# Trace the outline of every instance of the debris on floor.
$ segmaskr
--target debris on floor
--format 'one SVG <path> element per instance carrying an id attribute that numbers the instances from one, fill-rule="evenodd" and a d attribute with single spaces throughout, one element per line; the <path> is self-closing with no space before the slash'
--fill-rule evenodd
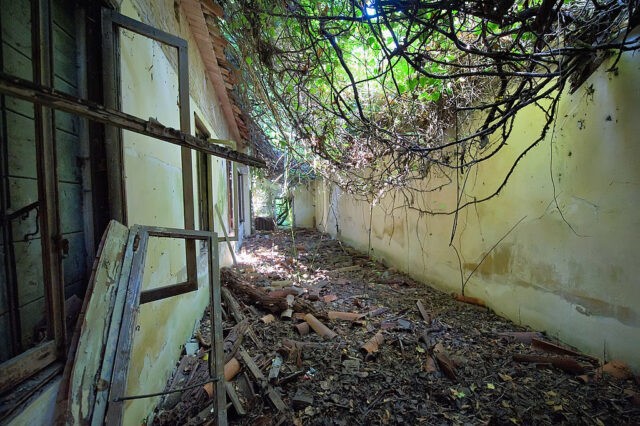
<path id="1" fill-rule="evenodd" d="M 224 306 L 225 354 L 229 423 L 242 425 L 297 424 L 526 424 L 632 424 L 640 418 L 640 381 L 620 360 L 605 363 L 560 344 L 542 333 L 528 330 L 492 313 L 481 300 L 444 294 L 383 265 L 321 233 L 311 230 L 296 230 L 293 240 L 291 231 L 277 231 L 254 235 L 245 240 L 237 269 L 221 268 Z M 157 410 L 154 424 L 207 424 L 214 421 L 212 410 L 212 389 L 192 386 L 206 379 L 209 342 L 196 337 L 180 362 L 167 388 L 188 388 L 181 394 L 169 394 Z M 206 313 L 197 336 L 209 336 L 210 321 Z"/>

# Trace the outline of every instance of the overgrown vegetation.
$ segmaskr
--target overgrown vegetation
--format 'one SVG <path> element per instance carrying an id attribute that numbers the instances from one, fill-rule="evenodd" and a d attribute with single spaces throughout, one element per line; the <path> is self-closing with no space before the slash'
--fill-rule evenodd
<path id="1" fill-rule="evenodd" d="M 507 144 L 517 112 L 532 104 L 543 110 L 546 118 L 540 125 L 539 137 L 528 142 L 500 183 L 487 197 L 461 202 L 445 214 L 455 213 L 466 206 L 492 198 L 502 190 L 521 158 L 544 139 L 552 124 L 560 96 L 567 85 L 577 86 L 608 56 L 616 55 L 609 70 L 614 73 L 620 53 L 640 48 L 639 40 L 628 35 L 639 22 L 638 0 L 604 1 L 521 0 L 473 1 L 434 1 L 376 0 L 365 2 L 345 0 L 332 1 L 304 0 L 228 0 L 224 3 L 225 15 L 224 29 L 232 45 L 231 51 L 244 75 L 242 94 L 255 120 L 281 150 L 292 153 L 297 161 L 312 164 L 312 170 L 349 191 L 375 201 L 392 189 L 399 189 L 409 201 L 412 191 L 432 191 L 450 183 L 458 186 L 458 193 L 464 189 L 464 176 L 474 166 L 495 156 Z M 426 205 L 422 211 L 433 213 Z M 440 179 L 424 180 L 432 175 Z"/>

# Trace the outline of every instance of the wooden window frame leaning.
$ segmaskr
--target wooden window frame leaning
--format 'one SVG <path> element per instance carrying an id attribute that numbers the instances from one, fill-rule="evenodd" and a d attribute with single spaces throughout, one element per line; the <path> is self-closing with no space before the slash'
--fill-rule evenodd
<path id="1" fill-rule="evenodd" d="M 178 53 L 178 88 L 180 123 L 180 131 L 189 135 L 191 115 L 190 110 L 189 85 L 188 44 L 186 40 L 135 20 L 107 8 L 102 8 L 103 55 L 105 106 L 120 109 L 120 52 L 119 29 L 125 29 L 176 49 Z M 111 152 L 107 152 L 108 158 L 113 158 L 117 161 L 109 162 L 113 168 L 109 174 L 111 185 L 118 194 L 109 193 L 122 204 L 123 214 L 126 216 L 126 190 L 124 180 L 124 159 L 121 129 L 105 126 L 105 136 Z M 191 150 L 183 146 L 181 152 L 184 228 L 191 230 L 195 229 L 195 219 L 193 191 L 193 170 Z M 197 289 L 197 252 L 194 239 L 186 239 L 185 244 L 187 281 L 176 286 L 182 291 Z M 126 217 L 123 216 L 123 224 L 127 225 Z"/>
<path id="2" fill-rule="evenodd" d="M 208 248 L 209 287 L 212 352 L 209 357 L 210 379 L 214 382 L 217 425 L 226 425 L 226 396 L 224 384 L 223 345 L 221 299 L 218 259 L 217 236 L 214 232 L 176 229 L 151 226 L 136 226 L 130 231 L 135 233 L 133 244 L 133 254 L 130 273 L 127 284 L 126 295 L 113 367 L 106 415 L 104 420 L 105 424 L 122 424 L 125 403 L 127 399 L 137 398 L 146 396 L 130 396 L 126 394 L 130 359 L 138 311 L 141 304 L 174 296 L 183 292 L 177 292 L 175 284 L 150 290 L 142 291 L 144 268 L 149 237 L 174 238 L 190 241 L 206 241 Z M 102 424 L 101 419 L 94 419 L 94 424 Z"/>

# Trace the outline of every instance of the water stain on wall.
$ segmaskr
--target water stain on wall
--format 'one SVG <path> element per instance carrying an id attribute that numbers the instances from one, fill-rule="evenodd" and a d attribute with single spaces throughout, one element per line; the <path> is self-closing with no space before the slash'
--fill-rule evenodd
<path id="1" fill-rule="evenodd" d="M 478 267 L 478 263 L 467 262 L 462 265 L 464 269 L 470 272 L 477 268 L 474 274 L 486 275 L 484 276 L 497 275 L 505 275 L 511 273 L 511 264 L 513 259 L 513 255 L 512 253 L 513 249 L 512 245 L 505 244 L 497 248 L 490 253 Z M 483 259 L 484 254 L 478 258 Z"/>

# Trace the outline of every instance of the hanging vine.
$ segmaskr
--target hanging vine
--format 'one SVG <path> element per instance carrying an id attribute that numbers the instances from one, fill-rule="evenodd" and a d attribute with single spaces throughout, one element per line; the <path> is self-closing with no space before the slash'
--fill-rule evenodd
<path id="1" fill-rule="evenodd" d="M 379 0 L 363 1 L 269 0 L 226 0 L 223 27 L 232 47 L 229 52 L 245 76 L 241 95 L 255 119 L 278 148 L 291 153 L 297 162 L 309 164 L 313 172 L 331 180 L 347 191 L 375 201 L 394 188 L 401 192 L 410 207 L 432 214 L 450 214 L 498 195 L 522 158 L 545 138 L 555 116 L 560 96 L 565 89 L 574 90 L 607 58 L 615 55 L 609 71 L 615 72 L 620 54 L 640 48 L 639 38 L 630 36 L 631 30 L 640 23 L 639 0 L 583 1 L 542 0 L 453 1 Z M 527 143 L 496 187 L 485 197 L 463 201 L 459 192 L 457 206 L 449 211 L 435 211 L 411 202 L 412 194 L 437 190 L 450 183 L 459 187 L 473 167 L 493 157 L 505 147 L 519 110 L 533 106 L 545 112 L 536 138 Z"/>

